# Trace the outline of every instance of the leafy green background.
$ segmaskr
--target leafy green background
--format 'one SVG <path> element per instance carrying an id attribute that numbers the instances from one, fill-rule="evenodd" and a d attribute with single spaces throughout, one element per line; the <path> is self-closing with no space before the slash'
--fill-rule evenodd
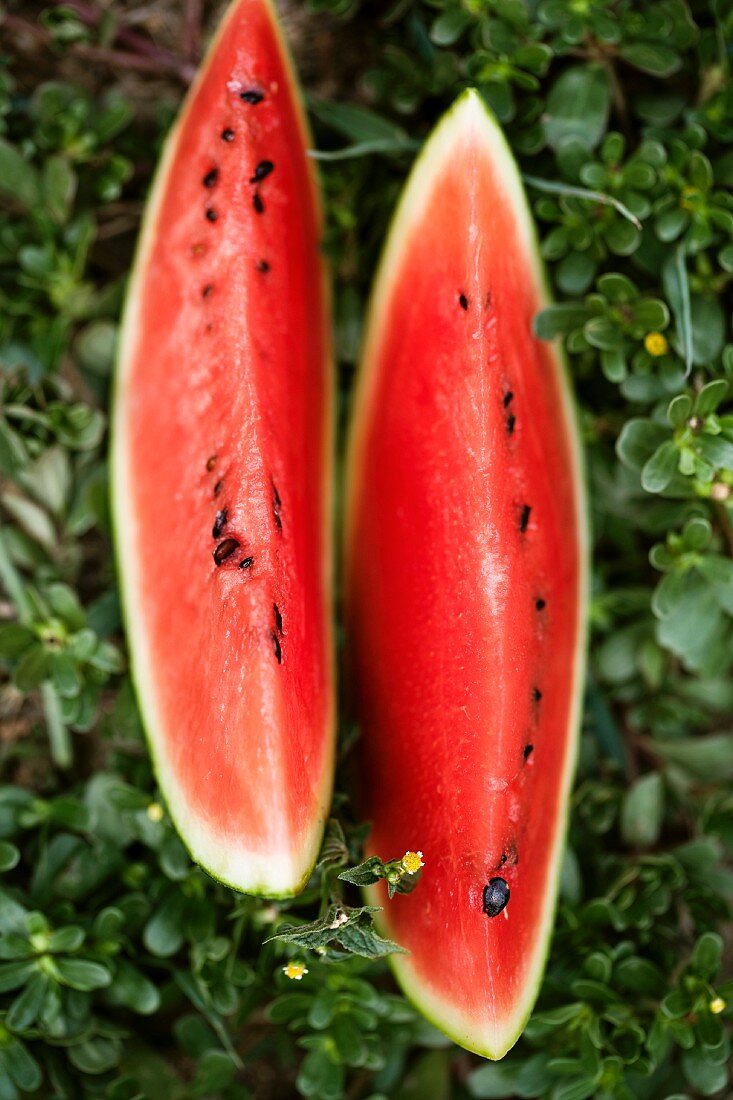
<path id="1" fill-rule="evenodd" d="M 588 459 L 595 544 L 590 659 L 580 764 L 551 958 L 536 1012 L 516 1049 L 501 1064 L 484 1063 L 444 1041 L 397 993 L 383 958 L 395 946 L 379 939 L 352 883 L 379 874 L 406 890 L 398 853 L 382 853 L 393 862 L 356 867 L 364 834 L 340 781 L 321 863 L 303 896 L 276 905 L 236 895 L 191 865 L 157 797 L 130 686 L 110 552 L 105 451 L 108 397 L 119 310 L 142 204 L 160 143 L 220 9 L 194 2 L 10 4 L 1 12 L 4 69 L 0 75 L 0 674 L 0 1100 L 28 1094 L 54 1098 L 312 1097 L 320 1100 L 539 1097 L 561 1100 L 730 1096 L 731 904 L 733 897 L 733 679 L 733 346 L 730 323 L 733 258 L 733 89 L 730 78 L 733 8 L 730 2 L 595 0 L 291 0 L 285 22 L 304 79 L 326 189 L 344 409 L 358 348 L 365 296 L 390 211 L 415 151 L 441 112 L 467 83 L 478 87 L 507 129 L 526 179 L 558 303 L 535 320 L 539 336 L 564 339 L 579 396 Z M 282 972 L 288 959 L 308 970 L 298 983 Z M 342 731 L 342 761 L 347 766 L 356 731 Z"/>

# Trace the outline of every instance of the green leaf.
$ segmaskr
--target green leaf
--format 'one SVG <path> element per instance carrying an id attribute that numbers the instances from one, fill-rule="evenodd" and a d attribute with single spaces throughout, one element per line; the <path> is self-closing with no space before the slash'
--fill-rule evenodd
<path id="1" fill-rule="evenodd" d="M 67 158 L 58 155 L 49 157 L 44 164 L 42 181 L 43 187 L 43 196 L 46 209 L 53 220 L 62 226 L 68 219 L 76 190 L 76 175 Z"/>
<path id="2" fill-rule="evenodd" d="M 0 964 L 0 993 L 6 992 L 16 989 L 25 984 L 27 980 L 36 970 L 36 961 L 15 961 L 6 963 Z"/>
<path id="3" fill-rule="evenodd" d="M 729 386 L 727 380 L 719 378 L 711 381 L 704 385 L 697 395 L 694 406 L 695 414 L 701 417 L 705 417 L 715 411 L 728 394 Z"/>
<path id="4" fill-rule="evenodd" d="M 13 844 L 4 840 L 0 840 L 0 873 L 9 871 L 17 865 L 20 859 L 20 853 L 17 847 Z"/>
<path id="5" fill-rule="evenodd" d="M 598 204 L 611 206 L 638 229 L 641 229 L 641 224 L 638 218 L 619 200 L 612 196 L 605 193 L 564 183 L 556 182 L 529 175 L 523 174 L 523 179 L 526 184 L 540 191 L 582 199 Z"/>
<path id="6" fill-rule="evenodd" d="M 651 456 L 669 437 L 668 429 L 650 420 L 635 418 L 627 421 L 622 430 L 616 445 L 617 454 L 622 463 L 634 470 L 641 470 Z"/>
<path id="7" fill-rule="evenodd" d="M 0 136 L 0 189 L 26 208 L 30 208 L 37 204 L 39 196 L 38 178 L 34 168 L 25 159 L 12 144 Z"/>
<path id="8" fill-rule="evenodd" d="M 634 67 L 658 77 L 669 77 L 681 69 L 682 61 L 676 50 L 660 42 L 631 42 L 621 44 L 619 48 L 619 54 L 623 60 Z"/>
<path id="9" fill-rule="evenodd" d="M 585 306 L 567 303 L 562 303 L 548 307 L 536 315 L 533 321 L 533 329 L 536 336 L 542 340 L 551 340 L 559 336 L 564 335 L 583 325 L 587 319 L 588 313 Z"/>
<path id="10" fill-rule="evenodd" d="M 713 1096 L 725 1087 L 728 1081 L 728 1068 L 724 1065 L 717 1065 L 707 1059 L 704 1050 L 695 1047 L 690 1050 L 684 1051 L 682 1055 L 682 1067 L 687 1080 L 697 1093 L 703 1096 Z"/>
<path id="11" fill-rule="evenodd" d="M 666 261 L 662 269 L 662 277 L 664 289 L 674 315 L 678 334 L 686 367 L 686 375 L 690 372 L 693 362 L 693 337 L 690 293 L 684 245 L 675 249 L 670 259 Z"/>
<path id="12" fill-rule="evenodd" d="M 715 468 L 733 470 L 733 442 L 726 439 L 721 435 L 710 435 L 703 433 L 698 437 L 697 448 L 704 458 Z"/>
<path id="13" fill-rule="evenodd" d="M 676 739 L 667 741 L 658 739 L 648 742 L 650 749 L 665 761 L 683 769 L 702 781 L 725 781 L 733 778 L 733 734 L 722 733 L 703 736 Z"/>
<path id="14" fill-rule="evenodd" d="M 733 560 L 712 554 L 707 554 L 698 561 L 698 569 L 712 587 L 716 597 L 721 605 L 733 617 Z"/>
<path id="15" fill-rule="evenodd" d="M 611 99 L 610 82 L 605 68 L 595 64 L 573 66 L 560 75 L 553 85 L 548 95 L 542 123 L 547 142 L 555 151 L 572 139 L 580 140 L 587 148 L 592 149 L 598 144 L 605 130 Z"/>
<path id="16" fill-rule="evenodd" d="M 2 1050 L 6 1069 L 15 1084 L 22 1090 L 26 1092 L 32 1092 L 40 1087 L 42 1080 L 42 1075 L 40 1067 L 21 1041 L 17 1040 L 4 1046 Z"/>
<path id="17" fill-rule="evenodd" d="M 51 983 L 49 978 L 45 973 L 37 972 L 30 979 L 22 992 L 11 1005 L 6 1020 L 8 1027 L 15 1031 L 23 1031 L 33 1025 L 39 1015 Z"/>
<path id="18" fill-rule="evenodd" d="M 358 105 L 319 99 L 309 99 L 309 106 L 314 115 L 325 125 L 341 134 L 355 144 L 379 141 L 408 141 L 408 136 L 404 128 L 369 109 Z"/>
<path id="19" fill-rule="evenodd" d="M 111 976 L 109 970 L 101 964 L 90 960 L 66 958 L 56 958 L 56 967 L 61 980 L 67 985 L 74 989 L 82 991 L 89 991 L 106 987 L 111 983 Z"/>
<path id="20" fill-rule="evenodd" d="M 694 972 L 707 980 L 713 980 L 720 969 L 724 945 L 722 939 L 717 933 L 707 932 L 700 937 L 695 946 L 691 963 Z"/>
<path id="21" fill-rule="evenodd" d="M 360 920 L 356 923 L 343 925 L 334 938 L 347 950 L 355 954 L 368 958 L 378 958 L 394 953 L 405 953 L 403 948 L 396 943 L 379 935 L 369 921 Z"/>
<path id="22" fill-rule="evenodd" d="M 384 877 L 384 864 L 378 856 L 372 856 L 353 868 L 349 868 L 338 875 L 339 880 L 345 881 L 358 886 L 372 885 Z"/>
<path id="23" fill-rule="evenodd" d="M 641 474 L 642 487 L 649 493 L 658 493 L 666 489 L 677 471 L 679 457 L 679 453 L 674 442 L 669 440 L 661 444 L 644 465 Z"/>
<path id="24" fill-rule="evenodd" d="M 455 8 L 444 11 L 433 23 L 430 30 L 430 37 L 435 44 L 441 46 L 449 46 L 454 44 L 472 22 L 472 17 L 470 13 L 460 8 Z"/>
<path id="25" fill-rule="evenodd" d="M 143 937 L 145 945 L 149 951 L 160 957 L 170 957 L 178 951 L 184 942 L 183 922 L 184 918 L 185 898 L 176 890 L 167 895 L 163 902 L 145 926 Z"/>
<path id="26" fill-rule="evenodd" d="M 720 302 L 717 298 L 711 295 L 693 294 L 690 299 L 690 307 L 692 334 L 692 360 L 695 365 L 708 366 L 717 359 L 722 350 L 725 339 L 726 318 Z"/>
<path id="27" fill-rule="evenodd" d="M 624 798 L 621 810 L 621 833 L 625 843 L 637 848 L 651 847 L 657 843 L 661 830 L 664 811 L 664 787 L 662 776 L 657 772 L 651 772 L 637 780 L 631 787 Z"/>

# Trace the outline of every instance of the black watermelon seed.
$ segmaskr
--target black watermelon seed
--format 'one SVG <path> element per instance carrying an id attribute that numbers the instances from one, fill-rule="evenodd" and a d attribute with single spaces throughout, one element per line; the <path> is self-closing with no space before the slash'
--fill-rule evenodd
<path id="1" fill-rule="evenodd" d="M 233 129 L 226 127 L 221 133 L 221 139 L 226 142 L 230 142 L 234 139 L 235 133 Z"/>
<path id="2" fill-rule="evenodd" d="M 207 460 L 206 465 L 206 470 L 210 472 L 214 467 L 216 463 L 217 457 L 215 454 L 210 456 Z"/>
<path id="3" fill-rule="evenodd" d="M 523 757 L 525 761 L 527 760 L 532 753 L 534 749 L 534 744 L 529 743 L 524 746 L 523 753 Z"/>
<path id="4" fill-rule="evenodd" d="M 531 506 L 525 504 L 522 507 L 520 518 L 519 529 L 521 533 L 526 532 L 528 526 L 531 513 Z"/>
<path id="5" fill-rule="evenodd" d="M 536 598 L 535 602 L 535 606 L 538 611 L 542 611 L 546 606 L 546 600 L 543 598 Z"/>
<path id="6" fill-rule="evenodd" d="M 464 310 L 468 310 L 468 300 L 465 294 L 461 293 L 459 296 L 459 303 L 460 307 Z"/>
<path id="7" fill-rule="evenodd" d="M 228 516 L 228 512 L 226 508 L 216 512 L 214 525 L 212 531 L 212 537 L 216 539 L 220 536 L 227 522 Z"/>
<path id="8" fill-rule="evenodd" d="M 218 180 L 219 170 L 215 167 L 207 172 L 202 181 L 205 188 L 213 188 Z"/>
<path id="9" fill-rule="evenodd" d="M 265 179 L 273 170 L 275 166 L 273 162 L 264 158 L 257 165 L 249 182 L 252 183 L 256 183 Z"/>
<path id="10" fill-rule="evenodd" d="M 513 391 L 508 391 L 503 398 L 503 404 L 504 408 L 508 407 L 512 401 L 514 397 Z"/>
<path id="11" fill-rule="evenodd" d="M 231 556 L 238 548 L 240 544 L 238 540 L 233 538 L 228 538 L 219 543 L 213 553 L 214 561 L 218 567 Z"/>
<path id="12" fill-rule="evenodd" d="M 503 852 L 500 861 L 500 865 L 502 865 L 506 863 L 508 859 L 508 856 L 506 852 Z"/>
<path id="13" fill-rule="evenodd" d="M 263 200 L 259 192 L 255 192 L 253 199 L 253 205 L 255 210 L 258 214 L 262 214 L 265 209 L 265 205 Z"/>
<path id="14" fill-rule="evenodd" d="M 282 651 L 279 639 L 276 633 L 273 631 L 270 635 L 273 648 L 278 664 L 282 664 Z"/>
<path id="15" fill-rule="evenodd" d="M 214 486 L 213 494 L 215 498 L 218 496 L 223 486 L 223 479 L 219 479 Z"/>
<path id="16" fill-rule="evenodd" d="M 202 289 L 202 297 L 205 298 L 209 297 L 213 290 L 213 284 L 206 284 Z"/>
<path id="17" fill-rule="evenodd" d="M 266 273 L 270 271 L 270 263 L 266 260 L 262 259 L 257 263 L 256 267 L 258 271 L 262 273 Z"/>
<path id="18" fill-rule="evenodd" d="M 215 209 L 210 207 L 206 209 L 205 216 L 208 221 L 213 223 L 218 219 L 218 215 Z"/>
<path id="19" fill-rule="evenodd" d="M 241 91 L 239 94 L 240 99 L 248 104 L 255 105 L 259 104 L 264 98 L 264 92 L 256 88 L 251 88 Z"/>
<path id="20" fill-rule="evenodd" d="M 532 690 L 532 696 L 533 702 L 538 703 L 542 698 L 542 693 L 540 689 L 535 686 Z"/>
<path id="21" fill-rule="evenodd" d="M 253 556 L 248 556 L 240 562 L 239 568 L 244 569 L 248 569 L 252 567 L 254 560 Z"/>
<path id="22" fill-rule="evenodd" d="M 507 433 L 510 437 L 513 433 L 515 428 L 516 421 L 516 417 L 511 413 L 507 418 L 506 423 L 506 427 Z"/>
<path id="23" fill-rule="evenodd" d="M 282 634 L 282 630 L 283 624 L 282 616 L 277 604 L 273 602 L 273 610 L 275 622 L 278 633 Z"/>
<path id="24" fill-rule="evenodd" d="M 507 883 L 502 877 L 493 877 L 484 888 L 483 895 L 483 910 L 486 915 L 492 918 L 498 916 L 505 908 L 508 903 L 510 896 L 510 891 Z"/>

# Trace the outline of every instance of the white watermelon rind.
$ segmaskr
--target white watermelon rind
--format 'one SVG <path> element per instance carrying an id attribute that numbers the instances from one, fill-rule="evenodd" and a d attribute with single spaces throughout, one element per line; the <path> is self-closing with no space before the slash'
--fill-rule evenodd
<path id="1" fill-rule="evenodd" d="M 126 544 L 135 523 L 126 475 L 125 413 L 123 395 L 126 365 L 136 348 L 138 290 L 155 237 L 157 215 L 186 120 L 218 46 L 230 23 L 237 18 L 242 0 L 233 0 L 221 21 L 173 127 L 165 141 L 147 201 L 128 287 L 120 330 L 114 384 L 110 453 L 110 494 L 115 553 L 124 621 L 129 645 L 131 671 L 148 746 L 158 784 L 174 824 L 192 859 L 217 881 L 240 892 L 275 899 L 292 897 L 300 893 L 308 882 L 317 859 L 331 804 L 335 754 L 336 698 L 332 608 L 328 616 L 329 650 L 332 655 L 330 710 L 324 733 L 326 743 L 317 812 L 307 837 L 294 847 L 265 853 L 249 850 L 244 844 L 230 845 L 198 818 L 177 784 L 173 768 L 165 758 L 164 739 L 159 731 L 152 660 L 147 653 L 146 634 L 136 596 L 139 591 L 134 550 Z M 324 496 L 327 528 L 324 591 L 329 599 L 333 589 L 332 529 L 334 509 L 333 494 L 333 462 L 335 431 L 335 406 L 332 357 L 328 349 L 327 375 L 330 381 L 326 412 L 324 471 Z M 293 100 L 299 115 L 304 151 L 311 147 L 310 133 L 294 68 L 271 0 L 259 0 L 268 15 L 282 54 Z M 324 330 L 329 350 L 330 286 L 324 262 Z M 324 224 L 315 167 L 310 160 L 313 200 L 319 225 Z"/>
<path id="2" fill-rule="evenodd" d="M 432 992 L 412 967 L 410 954 L 390 955 L 389 962 L 405 995 L 431 1023 L 462 1047 L 491 1060 L 501 1060 L 521 1036 L 537 999 L 550 947 L 568 819 L 570 795 L 577 758 L 585 667 L 590 538 L 583 455 L 577 413 L 561 344 L 556 340 L 553 345 L 575 475 L 580 569 L 580 596 L 578 610 L 578 641 L 573 670 L 574 685 L 556 835 L 549 867 L 544 910 L 527 979 L 512 1013 L 491 1027 L 458 1009 L 454 1003 Z M 412 168 L 388 232 L 373 288 L 366 328 L 366 336 L 354 398 L 356 432 L 352 430 L 347 460 L 347 485 L 357 484 L 354 476 L 364 460 L 364 435 L 357 430 L 369 420 L 370 397 L 376 378 L 375 362 L 385 308 L 389 301 L 404 247 L 409 247 L 410 234 L 425 212 L 426 202 L 457 144 L 469 133 L 485 143 L 505 183 L 505 196 L 513 207 L 516 222 L 525 244 L 525 253 L 532 266 L 542 308 L 551 303 L 534 224 L 518 168 L 502 130 L 478 92 L 470 88 L 461 94 L 435 127 Z M 393 939 L 388 906 L 375 919 L 382 934 Z M 364 890 L 370 904 L 379 905 L 383 897 L 375 886 Z M 347 514 L 345 538 L 348 554 L 350 518 Z M 350 516 L 356 509 L 352 497 Z M 441 949 L 436 935 L 436 952 Z"/>

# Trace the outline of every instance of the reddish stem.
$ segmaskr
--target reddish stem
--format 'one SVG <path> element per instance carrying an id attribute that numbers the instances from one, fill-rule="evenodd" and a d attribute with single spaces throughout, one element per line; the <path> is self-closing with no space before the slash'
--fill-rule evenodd
<path id="1" fill-rule="evenodd" d="M 200 48 L 202 9 L 202 0 L 185 0 L 181 38 L 181 52 L 188 61 L 196 61 L 198 57 Z"/>

